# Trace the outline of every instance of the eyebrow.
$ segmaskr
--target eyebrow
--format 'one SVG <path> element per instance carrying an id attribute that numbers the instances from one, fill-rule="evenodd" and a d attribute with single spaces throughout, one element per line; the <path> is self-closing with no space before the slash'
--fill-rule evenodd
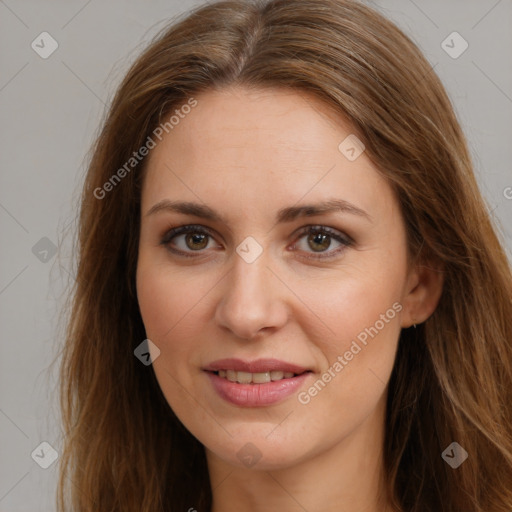
<path id="1" fill-rule="evenodd" d="M 291 222 L 299 218 L 319 215 L 336 212 L 346 213 L 358 216 L 372 222 L 372 218 L 367 212 L 344 200 L 340 199 L 330 199 L 319 203 L 287 207 L 279 210 L 276 216 L 276 223 L 284 223 Z M 160 212 L 173 212 L 190 215 L 216 222 L 228 224 L 222 215 L 206 205 L 193 202 L 172 201 L 168 199 L 165 199 L 152 206 L 146 214 L 146 216 L 150 216 Z"/>

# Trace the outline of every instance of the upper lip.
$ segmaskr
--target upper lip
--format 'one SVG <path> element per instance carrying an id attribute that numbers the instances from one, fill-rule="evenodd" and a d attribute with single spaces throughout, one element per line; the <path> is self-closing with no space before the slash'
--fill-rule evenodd
<path id="1" fill-rule="evenodd" d="M 234 358 L 228 358 L 214 361 L 202 369 L 206 371 L 232 370 L 253 373 L 262 373 L 270 371 L 278 371 L 289 372 L 299 374 L 306 372 L 309 369 L 290 363 L 275 359 L 259 359 L 252 361 L 245 361 Z"/>

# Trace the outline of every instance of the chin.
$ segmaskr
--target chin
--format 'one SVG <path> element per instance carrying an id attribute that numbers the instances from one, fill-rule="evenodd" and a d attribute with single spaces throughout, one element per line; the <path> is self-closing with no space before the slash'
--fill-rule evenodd
<path id="1" fill-rule="evenodd" d="M 259 433 L 251 432 L 234 436 L 227 442 L 222 443 L 218 442 L 205 444 L 206 450 L 214 457 L 221 459 L 229 465 L 240 468 L 265 471 L 285 469 L 298 464 L 307 458 L 307 451 L 302 439 L 298 437 L 296 441 L 290 439 L 286 444 L 278 437 L 272 440 L 268 437 L 271 431 L 268 427 Z M 301 447 L 298 453 L 297 447 Z"/>

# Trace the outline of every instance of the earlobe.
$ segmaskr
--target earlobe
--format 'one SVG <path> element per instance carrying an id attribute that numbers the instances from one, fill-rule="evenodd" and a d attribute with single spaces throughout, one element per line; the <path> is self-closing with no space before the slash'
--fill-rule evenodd
<path id="1" fill-rule="evenodd" d="M 413 271 L 408 281 L 405 297 L 402 302 L 403 308 L 401 326 L 404 328 L 419 324 L 427 320 L 434 312 L 438 304 L 442 294 L 444 279 L 444 273 L 440 265 L 434 266 L 428 263 L 423 264 L 418 264 Z"/>

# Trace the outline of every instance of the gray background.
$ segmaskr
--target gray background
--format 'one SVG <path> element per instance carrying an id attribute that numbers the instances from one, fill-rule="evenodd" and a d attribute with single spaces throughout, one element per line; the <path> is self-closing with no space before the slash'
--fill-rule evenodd
<path id="1" fill-rule="evenodd" d="M 2 256 L 0 268 L 0 512 L 55 511 L 54 500 L 58 461 L 43 470 L 30 455 L 45 440 L 59 452 L 60 440 L 56 380 L 58 365 L 50 366 L 62 341 L 62 333 L 57 327 L 66 285 L 72 280 L 73 267 L 69 234 L 66 238 L 63 230 L 73 228 L 77 199 L 87 160 L 87 153 L 97 131 L 105 108 L 124 72 L 152 35 L 171 18 L 202 2 L 170 0 L 88 0 L 0 0 L 0 117 L 2 128 L 0 159 L 0 225 Z M 434 0 L 382 0 L 371 3 L 399 25 L 419 45 L 446 86 L 469 141 L 478 181 L 510 257 L 512 250 L 512 141 L 512 0 Z M 48 31 L 60 46 L 51 56 L 44 60 L 30 46 L 42 31 Z M 440 44 L 455 30 L 470 44 L 467 50 L 456 60 L 448 55 Z"/>

